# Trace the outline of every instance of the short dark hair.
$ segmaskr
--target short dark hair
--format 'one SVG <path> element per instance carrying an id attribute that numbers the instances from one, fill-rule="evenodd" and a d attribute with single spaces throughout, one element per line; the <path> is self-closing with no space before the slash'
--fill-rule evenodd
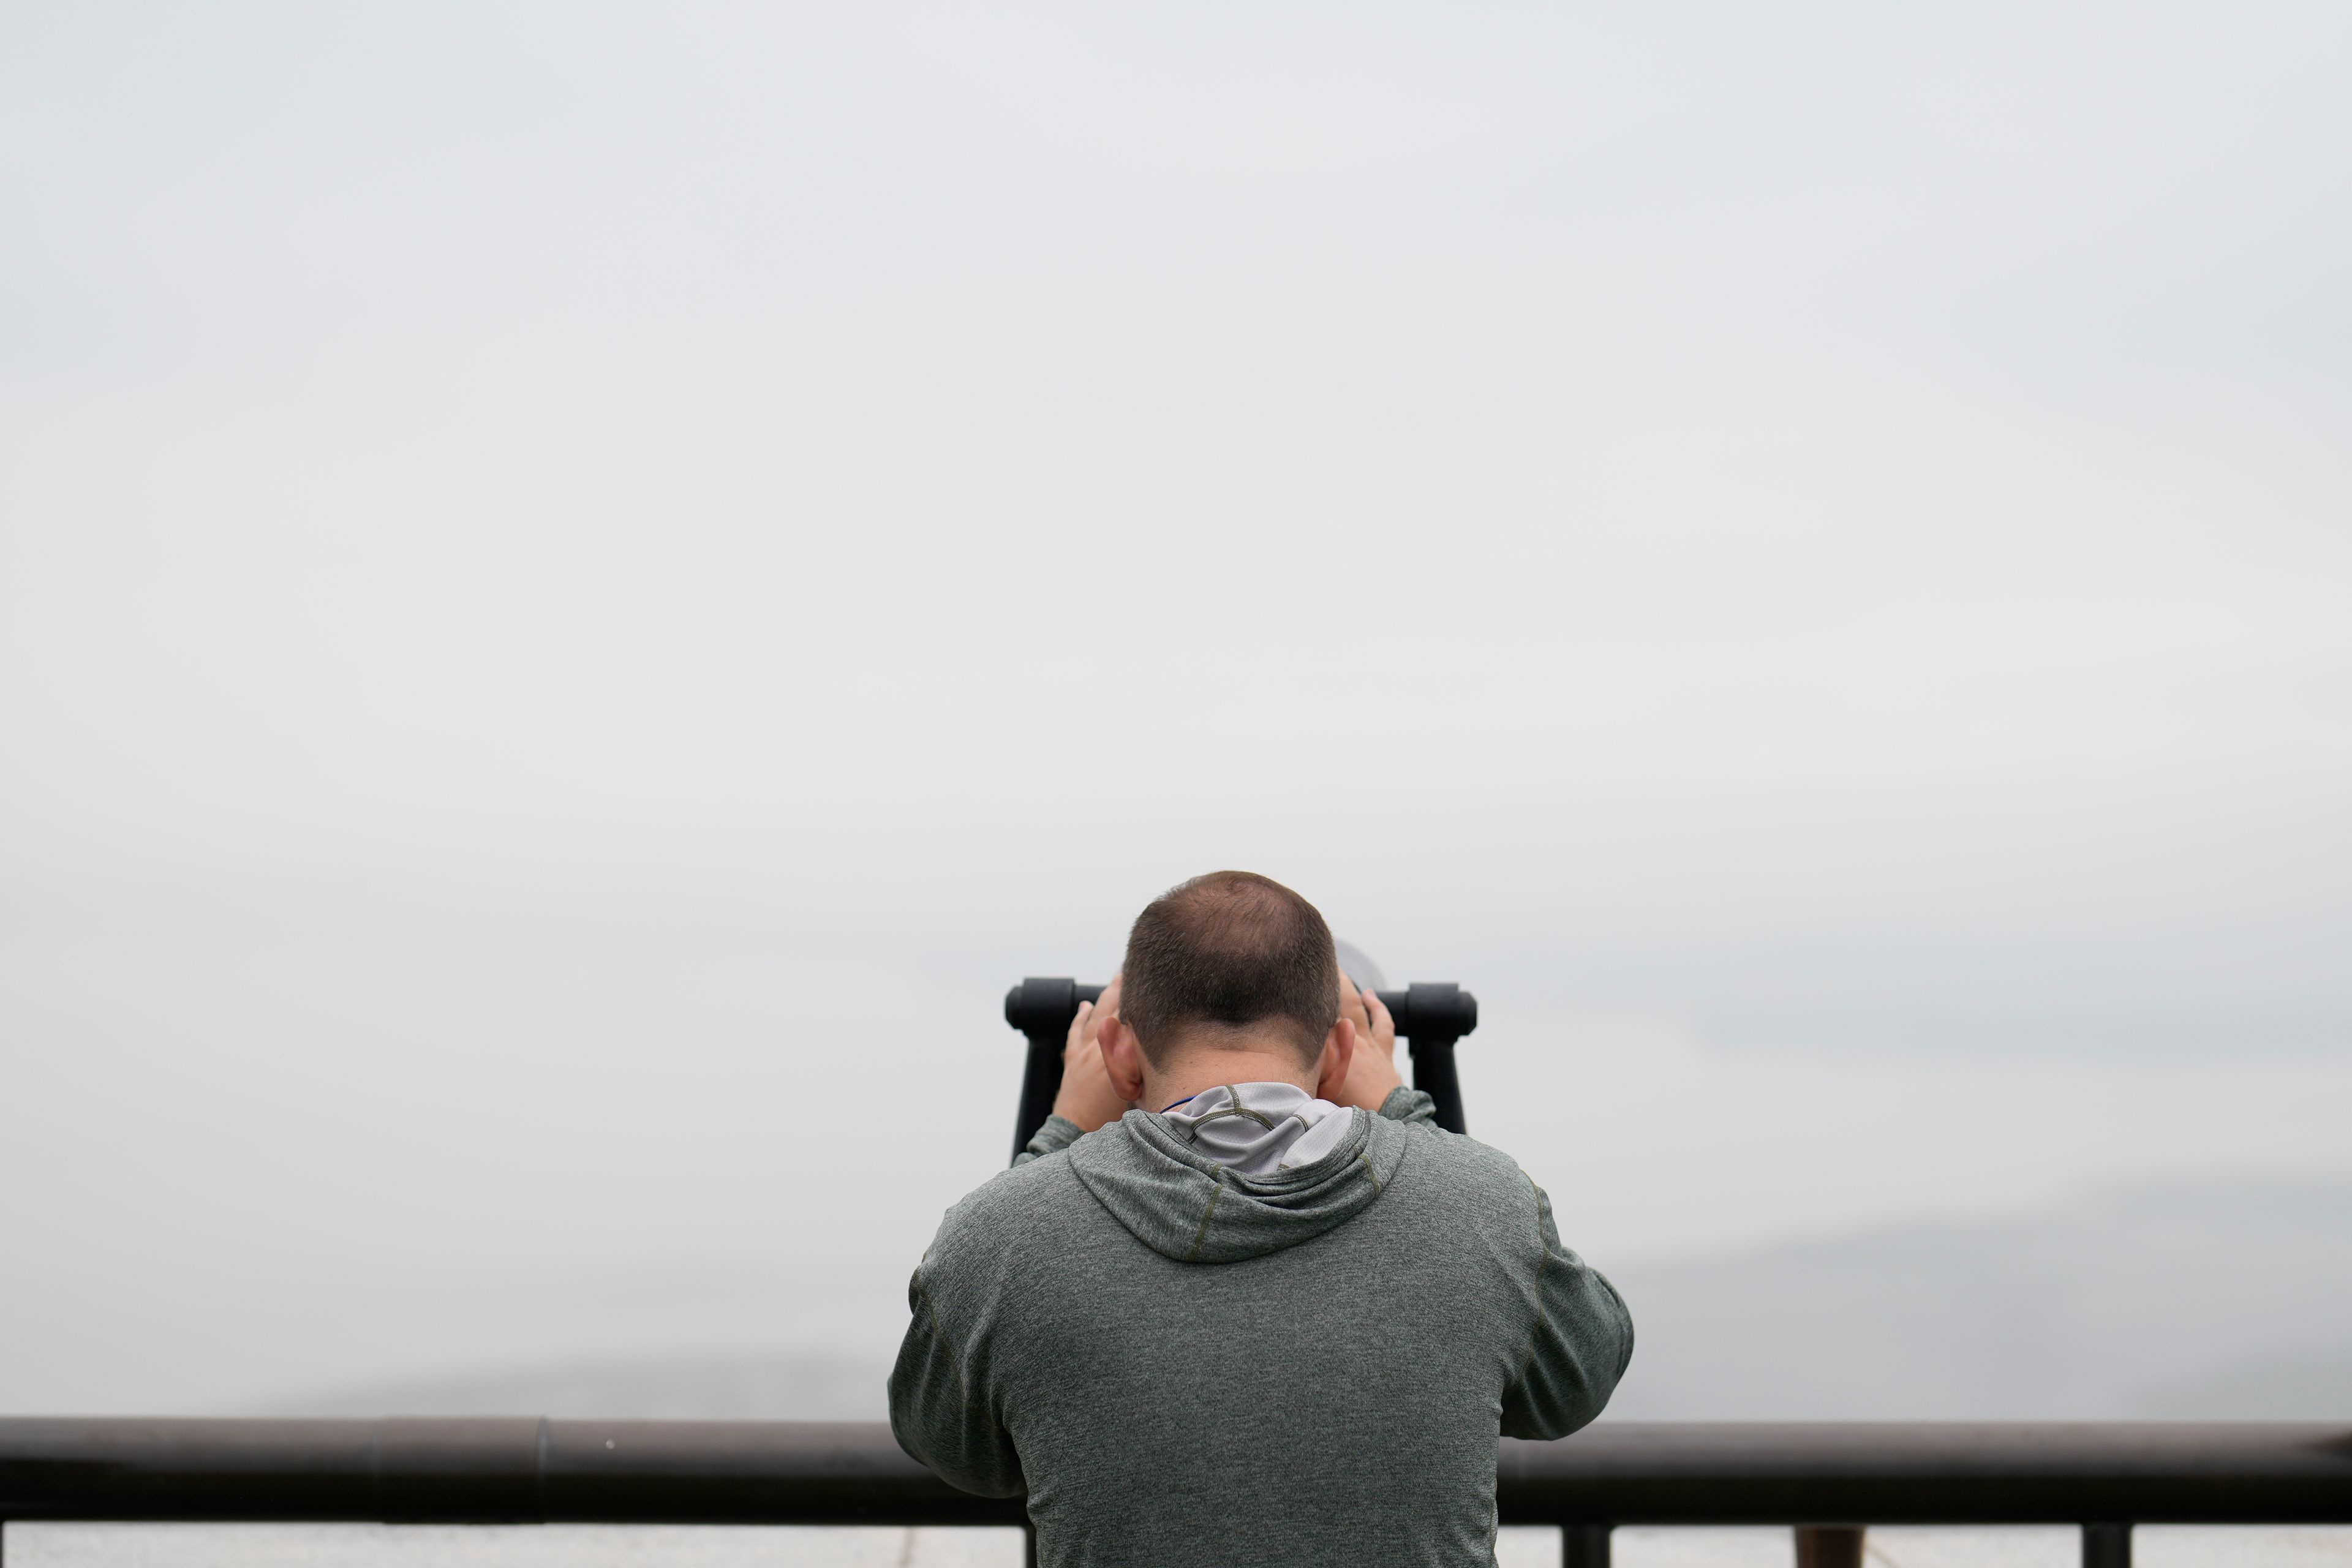
<path id="1" fill-rule="evenodd" d="M 1282 1023 L 1307 1062 L 1314 1061 L 1339 1016 L 1338 968 L 1333 939 L 1321 913 L 1299 894 L 1259 874 L 1228 870 L 1202 875 L 1168 890 L 1147 906 L 1132 925 L 1126 952 L 1119 1012 L 1155 1066 L 1161 1049 L 1187 1024 L 1248 1026 L 1273 1020 Z"/>

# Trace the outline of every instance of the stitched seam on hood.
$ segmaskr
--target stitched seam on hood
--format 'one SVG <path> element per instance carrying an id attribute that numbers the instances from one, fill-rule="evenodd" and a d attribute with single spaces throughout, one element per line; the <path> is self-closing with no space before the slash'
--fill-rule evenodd
<path id="1" fill-rule="evenodd" d="M 1216 1171 L 1214 1186 L 1185 1261 L 1189 1263 L 1197 1262 L 1213 1214 L 1225 1189 L 1223 1182 L 1223 1169 L 1221 1165 Z"/>
<path id="2" fill-rule="evenodd" d="M 1223 1119 L 1244 1119 L 1253 1121 L 1268 1131 L 1273 1131 L 1276 1125 L 1262 1112 L 1248 1107 L 1228 1107 L 1211 1111 L 1194 1120 L 1193 1138 L 1197 1141 L 1197 1128 L 1213 1121 Z M 1284 1120 L 1299 1120 L 1303 1122 L 1303 1118 L 1293 1116 Z"/>
<path id="3" fill-rule="evenodd" d="M 1225 1085 L 1222 1087 L 1230 1098 L 1228 1105 L 1202 1115 L 1196 1120 L 1195 1126 L 1190 1136 L 1197 1141 L 1197 1127 L 1210 1121 L 1227 1117 L 1244 1118 L 1254 1121 L 1271 1132 L 1276 1125 L 1262 1112 L 1242 1103 L 1236 1086 Z"/>

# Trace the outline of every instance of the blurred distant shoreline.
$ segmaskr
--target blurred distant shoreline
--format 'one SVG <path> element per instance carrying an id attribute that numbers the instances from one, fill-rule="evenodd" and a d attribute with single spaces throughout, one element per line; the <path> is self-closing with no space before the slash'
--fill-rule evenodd
<path id="1" fill-rule="evenodd" d="M 1619 1268 L 1613 1276 L 1634 1308 L 1639 1339 L 1633 1367 L 1606 1419 L 2352 1418 L 2352 1181 L 2166 1183 L 2016 1218 L 1892 1225 L 1708 1258 Z M 884 1419 L 887 1362 L 869 1352 L 803 1347 L 724 1352 L 616 1354 L 366 1384 L 272 1405 L 256 1414 L 322 1415 L 509 1415 L 656 1419 Z"/>

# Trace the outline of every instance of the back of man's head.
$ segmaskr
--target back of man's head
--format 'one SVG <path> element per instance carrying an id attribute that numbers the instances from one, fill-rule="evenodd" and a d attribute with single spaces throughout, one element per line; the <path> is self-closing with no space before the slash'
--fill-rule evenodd
<path id="1" fill-rule="evenodd" d="M 1218 871 L 1192 879 L 1166 892 L 1147 906 L 1131 928 L 1123 970 L 1119 1015 L 1155 1067 L 1164 1065 L 1170 1046 L 1189 1032 L 1213 1046 L 1222 1032 L 1273 1024 L 1311 1065 L 1339 1016 L 1338 972 L 1333 939 L 1320 913 L 1301 896 L 1267 878 L 1243 871 Z"/>

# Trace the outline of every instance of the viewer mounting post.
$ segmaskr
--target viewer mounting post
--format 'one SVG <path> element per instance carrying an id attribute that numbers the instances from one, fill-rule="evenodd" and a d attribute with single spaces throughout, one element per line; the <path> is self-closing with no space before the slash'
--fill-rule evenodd
<path id="1" fill-rule="evenodd" d="M 1377 994 L 1393 1016 L 1399 1036 L 1408 1038 L 1415 1088 L 1431 1095 L 1434 1104 L 1434 1119 L 1438 1126 L 1458 1134 L 1467 1132 L 1454 1049 L 1461 1037 L 1475 1029 L 1479 1013 L 1475 997 L 1453 983 L 1415 983 L 1402 991 L 1383 991 Z"/>
<path id="2" fill-rule="evenodd" d="M 1475 1030 L 1479 1017 L 1476 998 L 1454 983 L 1423 983 L 1376 993 L 1393 1016 L 1399 1037 L 1408 1039 L 1415 1088 L 1432 1095 L 1437 1125 L 1458 1134 L 1466 1131 L 1454 1051 L 1460 1038 Z M 1104 985 L 1078 984 L 1069 977 L 1030 977 L 1010 988 L 1004 1000 L 1006 1024 L 1026 1037 L 1028 1048 L 1012 1152 L 1016 1158 L 1049 1116 L 1062 1079 L 1062 1049 L 1080 1003 L 1099 1000 Z"/>

